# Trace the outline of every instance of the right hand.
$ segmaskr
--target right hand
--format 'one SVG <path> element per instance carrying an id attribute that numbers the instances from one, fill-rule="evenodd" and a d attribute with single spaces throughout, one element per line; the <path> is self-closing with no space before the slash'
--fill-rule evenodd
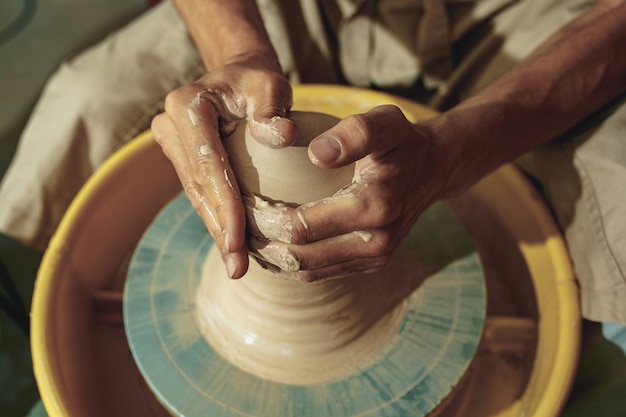
<path id="1" fill-rule="evenodd" d="M 200 216 L 219 247 L 228 275 L 232 278 L 240 278 L 248 269 L 248 249 L 245 237 L 246 226 L 244 209 L 238 186 L 220 138 L 232 133 L 238 121 L 246 118 L 253 138 L 270 147 L 278 148 L 292 145 L 296 139 L 296 127 L 286 116 L 292 104 L 292 92 L 289 81 L 283 76 L 277 61 L 261 56 L 243 56 L 233 60 L 228 64 L 209 72 L 201 78 L 168 94 L 165 101 L 165 112 L 156 116 L 151 124 L 155 139 L 174 166 L 187 197 Z"/>

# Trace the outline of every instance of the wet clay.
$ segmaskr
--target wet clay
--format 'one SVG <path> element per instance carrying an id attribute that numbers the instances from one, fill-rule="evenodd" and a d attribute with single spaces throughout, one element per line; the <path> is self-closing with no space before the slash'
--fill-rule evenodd
<path id="1" fill-rule="evenodd" d="M 296 142 L 292 146 L 276 149 L 263 145 L 252 137 L 246 123 L 240 123 L 234 133 L 224 140 L 224 145 L 229 155 L 229 160 L 243 194 L 258 196 L 268 201 L 299 205 L 329 197 L 352 182 L 354 173 L 354 165 L 333 169 L 321 169 L 310 161 L 307 153 L 308 145 L 312 139 L 332 127 L 339 121 L 336 117 L 322 113 L 304 112 L 291 112 L 290 117 L 297 127 L 298 135 Z"/>
<path id="2" fill-rule="evenodd" d="M 364 277 L 357 275 L 339 279 L 312 283 L 303 283 L 263 269 L 257 262 L 251 262 L 249 272 L 241 280 L 228 280 L 218 251 L 212 248 L 203 266 L 201 282 L 196 297 L 196 318 L 199 330 L 214 350 L 230 363 L 260 378 L 293 385 L 312 385 L 340 379 L 366 366 L 369 361 L 387 345 L 403 318 L 407 305 L 405 299 L 407 285 L 383 274 Z M 388 298 L 380 296 L 388 293 Z M 409 274 L 398 274 L 405 277 Z"/>
<path id="3" fill-rule="evenodd" d="M 395 333 L 406 308 L 405 299 L 413 285 L 407 281 L 410 275 L 399 270 L 366 276 L 359 275 L 313 283 L 303 283 L 261 266 L 252 260 L 248 273 L 240 280 L 229 280 L 217 249 L 213 247 L 204 263 L 201 281 L 196 297 L 196 319 L 200 331 L 213 349 L 232 364 L 258 377 L 288 384 L 301 385 L 317 384 L 343 377 L 347 374 L 356 372 L 384 347 Z M 353 182 L 354 166 L 331 170 L 320 169 L 308 159 L 307 148 L 311 140 L 337 123 L 338 119 L 324 114 L 294 112 L 290 115 L 298 128 L 298 141 L 291 147 L 273 150 L 258 143 L 243 123 L 224 143 L 230 157 L 230 161 L 245 199 L 255 201 L 256 212 L 248 216 L 256 221 L 259 234 L 289 241 L 290 225 L 277 221 L 277 214 L 288 205 L 304 204 L 329 197 Z M 283 268 L 298 268 L 285 260 Z M 264 210 L 274 213 L 263 217 Z"/>

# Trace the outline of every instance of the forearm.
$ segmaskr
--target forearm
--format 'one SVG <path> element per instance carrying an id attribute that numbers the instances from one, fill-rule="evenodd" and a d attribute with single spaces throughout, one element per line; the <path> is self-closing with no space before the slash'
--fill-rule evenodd
<path id="1" fill-rule="evenodd" d="M 266 58 L 271 61 L 278 67 L 278 60 L 266 31 L 254 0 L 174 0 L 177 9 L 185 23 L 208 71 L 230 63 L 239 57 L 255 55 Z"/>
<path id="2" fill-rule="evenodd" d="M 623 51 L 626 44 L 626 1 L 600 1 L 590 10 L 555 34 L 518 66 L 486 89 L 425 125 L 438 139 L 443 140 L 451 161 L 449 194 L 454 194 L 502 164 L 557 137 L 626 90 L 626 55 Z"/>

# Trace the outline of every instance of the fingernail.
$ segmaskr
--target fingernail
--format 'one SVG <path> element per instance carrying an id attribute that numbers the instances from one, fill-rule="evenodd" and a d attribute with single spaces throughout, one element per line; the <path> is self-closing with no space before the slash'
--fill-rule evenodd
<path id="1" fill-rule="evenodd" d="M 321 136 L 312 141 L 309 146 L 310 157 L 314 163 L 320 162 L 325 163 L 330 163 L 335 161 L 340 156 L 341 150 L 341 145 L 334 137 L 328 136 Z"/>
<path id="2" fill-rule="evenodd" d="M 232 256 L 228 255 L 226 255 L 224 260 L 228 277 L 232 279 L 234 277 L 237 267 L 235 260 Z"/>

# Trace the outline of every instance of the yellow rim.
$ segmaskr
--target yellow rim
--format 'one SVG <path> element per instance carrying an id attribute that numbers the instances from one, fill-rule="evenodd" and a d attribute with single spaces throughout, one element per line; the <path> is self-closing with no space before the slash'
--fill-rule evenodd
<path id="1" fill-rule="evenodd" d="M 62 374 L 57 363 L 51 361 L 58 357 L 53 325 L 55 292 L 58 287 L 57 275 L 66 245 L 74 233 L 73 226 L 82 209 L 93 196 L 104 181 L 115 172 L 119 164 L 130 156 L 144 151 L 147 147 L 155 146 L 150 132 L 145 132 L 111 156 L 87 182 L 75 198 L 61 222 L 42 260 L 33 296 L 32 309 L 31 345 L 34 371 L 42 399 L 49 414 L 53 417 L 68 416 L 68 393 L 64 391 Z M 580 314 L 576 283 L 566 248 L 559 232 L 551 221 L 551 216 L 546 206 L 528 201 L 523 208 L 530 212 L 545 236 L 549 236 L 546 245 L 556 279 L 557 302 L 560 307 L 558 321 L 559 344 L 554 346 L 556 362 L 534 410 L 534 417 L 555 416 L 560 412 L 576 372 L 580 342 Z M 314 110 L 308 106 L 319 108 L 324 100 L 337 101 L 336 97 L 355 94 L 365 103 L 363 111 L 367 110 L 367 100 L 375 104 L 381 102 L 381 96 L 388 103 L 397 105 L 408 112 L 407 116 L 414 122 L 417 114 L 424 116 L 424 108 L 410 101 L 376 92 L 348 87 L 313 85 L 294 86 L 294 95 L 297 109 Z M 520 194 L 526 194 L 529 184 L 515 168 L 508 166 L 500 170 L 499 175 Z M 426 117 L 435 116 L 436 112 L 426 112 Z M 530 252 L 524 256 L 533 257 Z M 531 395 L 525 392 L 524 397 Z"/>
<path id="2" fill-rule="evenodd" d="M 62 416 L 69 416 L 67 396 L 59 382 L 63 380 L 61 371 L 56 363 L 50 361 L 58 356 L 55 336 L 52 331 L 54 327 L 52 322 L 56 287 L 55 278 L 66 243 L 70 240 L 74 221 L 79 215 L 83 207 L 105 179 L 117 169 L 118 164 L 132 154 L 140 152 L 153 143 L 151 134 L 148 130 L 124 146 L 123 149 L 113 154 L 90 179 L 86 182 L 69 207 L 43 256 L 33 294 L 31 317 L 31 346 L 33 361 L 33 369 L 41 398 L 48 413 L 53 417 Z"/>
<path id="3" fill-rule="evenodd" d="M 526 203 L 524 210 L 532 214 L 543 234 L 548 237 L 542 246 L 548 252 L 556 288 L 556 302 L 559 306 L 558 327 L 558 344 L 552 348 L 556 350 L 554 357 L 559 359 L 552 364 L 553 368 L 546 385 L 543 389 L 533 415 L 535 417 L 557 416 L 561 412 L 575 377 L 580 351 L 580 326 L 581 320 L 576 280 L 566 247 L 559 231 L 551 220 L 552 216 L 544 203 L 535 200 L 534 204 Z M 510 165 L 501 169 L 501 173 L 518 194 L 526 193 L 531 186 L 519 171 Z M 533 257 L 532 250 L 522 245 L 521 250 L 529 260 Z M 533 274 L 533 280 L 542 279 L 538 274 Z M 555 329 L 547 328 L 544 333 Z M 541 314 L 542 304 L 538 302 Z M 537 363 L 533 372 L 537 372 Z M 530 382 L 527 387 L 533 387 Z M 537 297 L 542 297 L 538 292 Z M 542 332 L 540 328 L 539 338 Z"/>

